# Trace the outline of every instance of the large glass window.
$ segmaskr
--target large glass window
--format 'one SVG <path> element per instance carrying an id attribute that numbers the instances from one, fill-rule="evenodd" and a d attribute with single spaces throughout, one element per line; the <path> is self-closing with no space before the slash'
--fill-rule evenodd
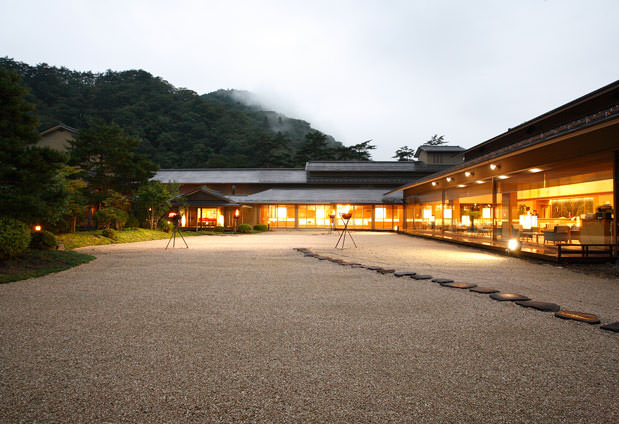
<path id="1" fill-rule="evenodd" d="M 295 228 L 295 205 L 279 205 L 266 205 L 262 207 L 261 216 L 261 222 L 269 225 L 273 228 Z"/>

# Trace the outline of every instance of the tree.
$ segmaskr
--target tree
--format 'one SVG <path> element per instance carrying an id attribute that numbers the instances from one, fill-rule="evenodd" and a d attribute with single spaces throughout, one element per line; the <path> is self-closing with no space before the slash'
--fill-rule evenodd
<path id="1" fill-rule="evenodd" d="M 126 135 L 119 125 L 98 123 L 80 131 L 79 135 L 71 142 L 71 163 L 79 166 L 85 171 L 83 178 L 87 181 L 91 195 L 91 200 L 98 207 L 112 192 L 118 192 L 130 199 L 139 186 L 146 183 L 155 173 L 158 169 L 156 165 L 135 151 L 141 143 L 141 139 Z"/>
<path id="2" fill-rule="evenodd" d="M 57 172 L 63 164 L 65 157 L 62 153 L 50 149 L 34 146 L 40 137 L 37 128 L 38 120 L 33 112 L 34 106 L 25 101 L 26 89 L 21 85 L 20 78 L 16 73 L 0 68 L 0 215 L 16 218 L 29 224 L 40 223 L 54 223 L 59 218 L 66 193 L 56 179 Z"/>
<path id="3" fill-rule="evenodd" d="M 369 140 L 355 145 L 349 146 L 339 146 L 335 148 L 335 160 L 352 160 L 367 161 L 371 160 L 371 155 L 369 151 L 374 149 L 377 147 L 369 143 L 373 140 Z"/>
<path id="4" fill-rule="evenodd" d="M 157 181 L 150 181 L 139 188 L 136 196 L 134 205 L 137 217 L 140 217 L 142 222 L 146 221 L 150 229 L 156 229 L 158 221 L 165 216 L 171 207 L 170 200 L 178 194 L 179 184 L 163 184 Z"/>
<path id="5" fill-rule="evenodd" d="M 311 131 L 305 135 L 305 142 L 298 150 L 295 156 L 295 163 L 299 166 L 303 166 L 307 161 L 326 160 L 333 160 L 333 149 L 330 148 L 327 143 L 327 136 L 319 131 Z"/>
<path id="6" fill-rule="evenodd" d="M 398 161 L 410 161 L 414 160 L 414 158 L 415 150 L 410 148 L 409 147 L 405 145 L 397 149 L 393 158 L 397 158 Z"/>
<path id="7" fill-rule="evenodd" d="M 291 160 L 292 152 L 290 145 L 290 140 L 289 136 L 280 132 L 273 135 L 265 132 L 261 132 L 253 146 L 254 152 L 255 166 L 258 167 L 274 168 L 292 166 Z"/>
<path id="8" fill-rule="evenodd" d="M 434 134 L 430 139 L 423 144 L 428 145 L 432 145 L 434 146 L 444 144 L 448 142 L 445 140 L 444 139 L 444 135 L 439 136 L 436 134 Z"/>

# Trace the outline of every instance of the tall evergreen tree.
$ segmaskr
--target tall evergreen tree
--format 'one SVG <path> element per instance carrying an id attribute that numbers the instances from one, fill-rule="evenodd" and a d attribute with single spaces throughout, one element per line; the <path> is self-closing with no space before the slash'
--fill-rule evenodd
<path id="1" fill-rule="evenodd" d="M 18 74 L 0 68 L 0 215 L 13 217 L 30 224 L 57 221 L 61 215 L 66 193 L 56 177 L 65 159 L 64 155 L 48 148 L 42 148 L 35 146 L 40 137 L 37 128 L 38 120 L 34 113 L 34 106 L 25 101 L 26 89 L 21 84 Z"/>

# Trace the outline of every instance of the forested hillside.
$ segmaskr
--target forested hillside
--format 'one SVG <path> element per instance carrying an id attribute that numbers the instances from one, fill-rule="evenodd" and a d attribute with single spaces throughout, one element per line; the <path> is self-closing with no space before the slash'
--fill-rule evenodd
<path id="1" fill-rule="evenodd" d="M 102 73 L 80 72 L 41 64 L 33 66 L 6 58 L 0 58 L 0 66 L 18 72 L 29 89 L 28 101 L 34 103 L 40 120 L 40 129 L 46 129 L 60 122 L 79 129 L 86 128 L 98 122 L 113 122 L 121 126 L 128 134 L 139 137 L 143 140 L 138 150 L 163 168 L 222 167 L 277 167 L 302 166 L 308 159 L 369 159 L 368 149 L 374 148 L 368 143 L 346 148 L 329 136 L 324 136 L 311 128 L 310 124 L 302 120 L 292 119 L 273 111 L 267 111 L 258 106 L 242 103 L 234 90 L 220 90 L 201 96 L 188 89 L 175 87 L 166 81 L 143 70 L 109 71 Z M 317 146 L 323 151 L 317 152 L 307 146 Z"/>

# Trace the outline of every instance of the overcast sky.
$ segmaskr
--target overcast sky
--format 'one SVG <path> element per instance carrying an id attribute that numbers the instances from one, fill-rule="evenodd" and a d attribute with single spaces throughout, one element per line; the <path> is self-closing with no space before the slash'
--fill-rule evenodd
<path id="1" fill-rule="evenodd" d="M 349 145 L 372 139 L 377 146 L 372 156 L 376 160 L 390 160 L 398 146 L 416 147 L 437 133 L 454 145 L 470 147 L 564 103 L 619 79 L 619 0 L 418 1 L 316 1 L 224 1 L 131 1 L 56 1 L 0 0 L 0 54 L 33 65 L 43 62 L 82 71 L 143 69 L 179 87 L 186 87 L 201 94 L 224 88 L 248 90 L 258 94 L 267 106 L 288 115 L 309 121 L 314 127 Z"/>

